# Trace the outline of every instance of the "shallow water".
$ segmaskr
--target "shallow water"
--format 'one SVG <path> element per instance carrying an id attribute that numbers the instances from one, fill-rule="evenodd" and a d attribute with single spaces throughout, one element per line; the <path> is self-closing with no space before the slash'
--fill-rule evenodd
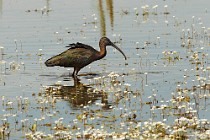
<path id="1" fill-rule="evenodd" d="M 1 129 L 5 121 L 17 125 L 8 128 L 6 132 L 11 132 L 10 138 L 22 138 L 30 132 L 40 131 L 46 134 L 55 134 L 55 130 L 50 128 L 55 126 L 55 121 L 62 117 L 61 121 L 71 128 L 70 135 L 77 137 L 90 127 L 108 132 L 129 132 L 136 124 L 140 125 L 147 121 L 160 121 L 172 126 L 176 119 L 182 117 L 184 112 L 191 107 L 197 111 L 195 117 L 210 120 L 209 109 L 209 56 L 208 56 L 210 40 L 209 2 L 205 0 L 201 1 L 192 0 L 162 1 L 134 1 L 130 2 L 124 1 L 97 1 L 88 0 L 79 2 L 75 0 L 68 1 L 60 0 L 53 1 L 47 0 L 43 1 L 25 0 L 20 1 L 14 0 L 0 0 L 0 30 L 1 60 L 0 76 L 1 106 L 0 116 L 2 120 Z M 111 47 L 107 47 L 108 54 L 104 59 L 95 62 L 81 70 L 79 74 L 87 74 L 79 77 L 80 82 L 68 76 L 74 70 L 59 67 L 47 68 L 44 64 L 45 60 L 67 49 L 65 46 L 71 43 L 80 42 L 91 45 L 98 49 L 98 42 L 101 36 L 107 36 L 120 47 L 127 56 L 128 60 L 124 60 L 123 56 Z M 166 105 L 171 106 L 171 99 L 182 96 L 187 103 L 181 103 L 172 107 L 176 107 L 187 104 L 189 108 L 185 109 L 165 110 L 166 114 L 157 109 L 150 108 Z M 57 90 L 52 93 L 52 89 L 45 91 L 45 87 L 52 86 Z M 38 122 L 36 131 L 29 130 Z M 81 118 L 86 112 L 87 120 Z M 21 122 L 27 122 L 23 127 Z M 47 127 L 47 123 L 53 125 Z M 156 10 L 155 5 L 159 5 Z"/>

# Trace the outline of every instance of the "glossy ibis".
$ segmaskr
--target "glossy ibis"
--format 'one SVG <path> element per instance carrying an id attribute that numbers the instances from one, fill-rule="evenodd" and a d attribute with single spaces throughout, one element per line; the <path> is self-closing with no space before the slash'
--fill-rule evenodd
<path id="1" fill-rule="evenodd" d="M 49 59 L 45 62 L 46 66 L 50 67 L 54 66 L 69 67 L 73 67 L 74 69 L 72 76 L 75 77 L 82 68 L 93 62 L 101 59 L 106 56 L 106 46 L 112 46 L 122 53 L 126 60 L 126 56 L 125 55 L 120 48 L 119 48 L 106 37 L 102 37 L 99 42 L 100 52 L 96 50 L 92 47 L 81 43 L 71 44 L 68 46 L 66 47 L 70 47 L 69 49 L 65 51 L 60 54 L 53 57 Z"/>

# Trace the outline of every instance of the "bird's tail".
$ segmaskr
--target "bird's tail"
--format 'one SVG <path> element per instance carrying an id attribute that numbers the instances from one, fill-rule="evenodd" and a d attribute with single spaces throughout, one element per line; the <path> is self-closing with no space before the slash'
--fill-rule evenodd
<path id="1" fill-rule="evenodd" d="M 60 61 L 61 57 L 57 56 L 55 56 L 51 58 L 46 61 L 45 64 L 47 67 L 60 66 L 61 61 L 60 63 Z"/>

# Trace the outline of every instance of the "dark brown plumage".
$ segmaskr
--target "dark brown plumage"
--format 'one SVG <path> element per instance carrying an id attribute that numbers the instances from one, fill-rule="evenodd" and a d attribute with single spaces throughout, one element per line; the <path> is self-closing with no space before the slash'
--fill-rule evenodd
<path id="1" fill-rule="evenodd" d="M 65 51 L 60 54 L 53 57 L 49 59 L 45 62 L 46 66 L 50 67 L 54 66 L 69 67 L 74 67 L 74 71 L 72 75 L 73 76 L 75 77 L 81 69 L 94 61 L 101 59 L 106 56 L 106 46 L 112 46 L 122 53 L 126 60 L 126 57 L 124 53 L 106 37 L 102 37 L 99 42 L 100 52 L 91 47 L 91 46 L 80 43 L 72 44 L 66 47 L 70 47 L 69 49 Z"/>

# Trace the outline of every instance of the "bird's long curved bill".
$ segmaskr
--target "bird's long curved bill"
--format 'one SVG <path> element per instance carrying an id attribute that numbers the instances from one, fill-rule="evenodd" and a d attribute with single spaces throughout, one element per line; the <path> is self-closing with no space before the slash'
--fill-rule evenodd
<path id="1" fill-rule="evenodd" d="M 125 59 L 126 61 L 127 58 L 122 50 L 119 48 L 113 43 L 112 42 L 112 46 L 118 50 L 120 52 L 121 52 Z"/>

